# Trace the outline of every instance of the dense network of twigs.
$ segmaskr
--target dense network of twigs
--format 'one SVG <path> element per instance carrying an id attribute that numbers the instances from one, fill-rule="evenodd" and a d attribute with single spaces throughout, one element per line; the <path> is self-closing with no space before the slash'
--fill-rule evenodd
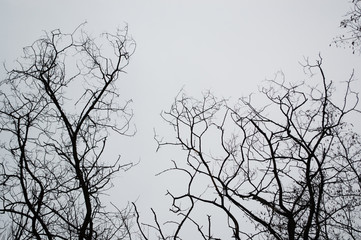
<path id="1" fill-rule="evenodd" d="M 18 67 L 8 72 L 8 77 L 0 82 L 0 128 L 1 140 L 0 185 L 0 213 L 5 215 L 2 222 L 1 239 L 115 239 L 121 239 L 129 234 L 128 222 L 129 208 L 109 212 L 100 201 L 100 195 L 110 187 L 110 181 L 115 173 L 122 169 L 130 168 L 132 164 L 120 164 L 119 159 L 106 161 L 102 158 L 110 131 L 114 131 L 122 135 L 131 135 L 130 122 L 132 118 L 132 111 L 128 108 L 129 101 L 122 102 L 119 97 L 118 80 L 135 48 L 135 43 L 127 34 L 127 29 L 119 30 L 114 34 L 105 33 L 95 40 L 86 34 L 82 23 L 72 34 L 65 34 L 58 30 L 48 33 L 28 47 L 24 48 L 24 55 L 18 62 Z"/>
<path id="2" fill-rule="evenodd" d="M 361 170 L 361 137 L 358 132 L 354 132 L 349 120 L 360 112 L 358 108 L 359 96 L 352 89 L 354 78 L 352 74 L 345 83 L 344 96 L 336 95 L 334 83 L 328 81 L 322 67 L 321 57 L 315 64 L 308 63 L 303 67 L 313 75 L 312 79 L 319 78 L 318 84 L 307 85 L 307 82 L 287 83 L 283 78 L 269 81 L 269 86 L 261 89 L 263 97 L 255 101 L 250 97 L 241 99 L 235 107 L 229 107 L 226 100 L 219 100 L 208 92 L 199 100 L 180 94 L 168 112 L 164 112 L 163 119 L 172 126 L 175 133 L 174 141 L 158 140 L 159 147 L 170 145 L 179 147 L 187 153 L 187 157 L 173 162 L 173 166 L 164 172 L 172 171 L 183 173 L 185 190 L 182 194 L 167 193 L 172 199 L 172 209 L 179 218 L 168 222 L 177 225 L 174 233 L 167 236 L 154 214 L 155 225 L 150 228 L 157 232 L 161 239 L 181 239 L 189 230 L 189 225 L 193 224 L 201 239 L 289 239 L 361 239 Z M 217 228 L 220 222 L 224 225 L 223 234 L 216 238 L 220 232 Z M 217 212 L 217 216 L 210 216 L 211 212 Z M 225 235 L 224 228 L 230 231 Z"/>
<path id="3" fill-rule="evenodd" d="M 131 168 L 133 163 L 120 163 L 120 158 L 105 159 L 106 145 L 111 131 L 126 136 L 132 135 L 131 122 L 133 114 L 129 107 L 130 101 L 121 100 L 118 80 L 135 49 L 135 43 L 128 35 L 127 28 L 93 38 L 86 33 L 82 24 L 70 35 L 57 30 L 50 32 L 24 49 L 24 54 L 15 69 L 7 71 L 7 77 L 0 82 L 0 239 L 80 239 L 108 239 L 184 239 L 192 233 L 192 239 L 214 240 L 219 239 L 275 239 L 279 240 L 310 239 L 361 239 L 361 136 L 352 125 L 352 120 L 360 116 L 359 95 L 353 90 L 354 74 L 344 81 L 344 92 L 340 91 L 339 85 L 329 80 L 324 71 L 321 57 L 314 63 L 308 62 L 303 66 L 312 81 L 289 83 L 282 77 L 268 81 L 259 94 L 240 99 L 235 106 L 207 91 L 200 100 L 180 92 L 169 110 L 162 113 L 163 120 L 171 126 L 175 138 L 165 140 L 154 134 L 159 148 L 177 147 L 185 154 L 172 161 L 173 165 L 159 174 L 171 173 L 180 177 L 185 188 L 167 191 L 172 203 L 170 209 L 174 217 L 163 223 L 152 208 L 153 223 L 142 223 L 142 217 L 135 204 L 113 211 L 101 201 L 102 194 L 110 188 L 112 179 L 117 172 Z M 334 44 L 350 46 L 355 53 L 361 46 L 361 0 L 354 0 L 352 9 L 340 24 L 348 32 L 334 39 Z"/>

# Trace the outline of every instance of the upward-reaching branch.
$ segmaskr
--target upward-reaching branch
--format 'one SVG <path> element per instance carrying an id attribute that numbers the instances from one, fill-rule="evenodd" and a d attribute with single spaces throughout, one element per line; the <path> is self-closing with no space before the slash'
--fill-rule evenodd
<path id="1" fill-rule="evenodd" d="M 52 31 L 24 49 L 24 57 L 18 61 L 19 67 L 8 72 L 8 78 L 1 82 L 0 129 L 4 140 L 1 145 L 5 155 L 0 172 L 1 204 L 0 211 L 8 215 L 11 220 L 8 225 L 9 235 L 14 235 L 16 239 L 111 239 L 117 236 L 121 238 L 130 234 L 128 220 L 124 212 L 118 211 L 122 220 L 110 219 L 118 217 L 115 213 L 107 212 L 101 203 L 100 194 L 109 187 L 109 183 L 114 174 L 123 167 L 128 168 L 129 164 L 119 165 L 119 158 L 113 162 L 105 161 L 102 157 L 110 130 L 124 135 L 128 134 L 132 113 L 128 108 L 128 101 L 122 106 L 119 101 L 118 79 L 136 47 L 134 41 L 128 37 L 127 31 L 118 30 L 116 34 L 103 34 L 103 38 L 91 39 L 83 30 L 83 23 L 72 34 L 64 34 L 59 30 Z M 98 41 L 103 41 L 101 45 L 112 49 L 110 56 L 105 54 Z"/>
<path id="2" fill-rule="evenodd" d="M 351 90 L 353 78 L 346 80 L 346 90 L 340 103 L 334 99 L 334 83 L 329 81 L 322 67 L 321 57 L 314 65 L 307 62 L 305 66 L 313 77 L 319 77 L 320 81 L 312 85 L 305 83 L 289 84 L 283 79 L 268 80 L 269 86 L 260 89 L 263 96 L 261 105 L 257 102 L 244 98 L 234 107 L 230 107 L 225 100 L 217 100 L 211 93 L 206 93 L 202 99 L 198 100 L 182 95 L 178 96 L 168 112 L 163 113 L 162 118 L 170 124 L 175 132 L 175 140 L 169 142 L 157 139 L 159 146 L 179 146 L 188 154 L 184 160 L 174 161 L 174 166 L 163 172 L 178 171 L 185 172 L 186 191 L 178 195 L 167 193 L 172 199 L 172 207 L 178 215 L 177 227 L 173 236 L 180 239 L 189 229 L 185 229 L 187 223 L 195 226 L 201 238 L 206 239 L 201 226 L 220 226 L 220 216 L 225 216 L 224 226 L 230 230 L 227 236 L 224 230 L 211 229 L 213 233 L 223 234 L 223 238 L 250 239 L 356 239 L 361 237 L 360 226 L 360 217 L 356 212 L 361 210 L 361 199 L 359 183 L 360 151 L 360 133 L 350 133 L 351 124 L 346 123 L 346 117 L 358 113 L 358 94 Z M 206 217 L 215 212 L 224 214 L 217 216 L 217 224 L 210 224 L 209 220 L 202 222 L 199 211 Z"/>

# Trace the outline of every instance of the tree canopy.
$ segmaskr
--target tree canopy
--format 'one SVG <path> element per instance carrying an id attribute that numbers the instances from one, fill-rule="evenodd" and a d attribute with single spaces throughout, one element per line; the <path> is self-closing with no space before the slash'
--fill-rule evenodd
<path id="1" fill-rule="evenodd" d="M 124 98 L 120 80 L 136 48 L 135 41 L 129 36 L 127 27 L 93 37 L 85 31 L 85 24 L 81 24 L 71 33 L 64 33 L 58 29 L 47 33 L 32 44 L 24 48 L 24 54 L 0 82 L 0 235 L 2 239 L 187 239 L 275 239 L 279 240 L 310 239 L 361 239 L 361 132 L 353 124 L 360 115 L 359 94 L 355 89 L 356 78 L 354 71 L 340 79 L 331 80 L 321 54 L 314 60 L 306 59 L 302 66 L 307 80 L 290 80 L 280 71 L 274 79 L 264 81 L 257 92 L 233 101 L 217 97 L 217 93 L 206 91 L 198 98 L 187 94 L 185 90 L 180 91 L 169 108 L 161 113 L 161 120 L 169 127 L 166 138 L 154 131 L 156 150 L 170 149 L 177 154 L 158 175 L 175 175 L 180 186 L 169 186 L 166 195 L 170 202 L 170 218 L 151 208 L 152 219 L 146 219 L 136 201 L 123 207 L 103 200 L 119 171 L 126 171 L 135 165 L 132 161 L 123 161 L 118 154 L 109 159 L 107 147 L 112 135 L 127 137 L 134 135 L 132 101 Z M 339 25 L 347 32 L 332 40 L 338 46 L 349 46 L 354 53 L 361 50 L 361 0 L 353 0 L 351 8 Z"/>
<path id="2" fill-rule="evenodd" d="M 83 23 L 72 34 L 65 34 L 58 30 L 54 30 L 24 49 L 24 55 L 18 62 L 18 68 L 8 71 L 8 77 L 1 81 L 0 102 L 0 126 L 2 157 L 0 165 L 0 213 L 7 213 L 8 221 L 3 222 L 1 239 L 106 239 L 123 238 L 130 233 L 127 225 L 129 209 L 108 211 L 101 201 L 101 196 L 110 186 L 110 182 L 115 173 L 122 169 L 128 169 L 133 163 L 121 163 L 119 158 L 112 161 L 102 159 L 110 131 L 123 135 L 132 135 L 129 125 L 133 115 L 128 106 L 131 101 L 121 101 L 118 89 L 118 80 L 135 48 L 134 41 L 127 36 L 127 29 L 119 30 L 114 34 L 105 33 L 100 38 L 92 39 L 83 29 Z M 98 43 L 102 37 L 102 44 L 107 43 L 107 47 Z"/>
<path id="3" fill-rule="evenodd" d="M 343 82 L 343 96 L 339 96 L 334 83 L 328 79 L 322 67 L 322 57 L 313 64 L 307 62 L 304 67 L 307 72 L 312 75 L 311 80 L 303 82 L 289 82 L 282 77 L 267 81 L 268 85 L 259 89 L 263 96 L 251 95 L 247 98 L 241 98 L 235 106 L 229 106 L 226 100 L 217 98 L 207 91 L 201 99 L 196 99 L 180 93 L 169 110 L 162 114 L 163 118 L 173 129 L 175 138 L 169 142 L 159 138 L 158 143 L 160 148 L 165 146 L 178 147 L 186 153 L 186 158 L 173 161 L 173 166 L 166 170 L 180 172 L 184 174 L 184 192 L 175 194 L 168 192 L 172 200 L 172 209 L 177 217 L 173 222 L 176 226 L 174 233 L 165 238 L 159 221 L 155 218 L 157 230 L 162 239 L 182 239 L 183 234 L 189 231 L 189 224 L 194 225 L 200 239 L 355 239 L 361 238 L 360 224 L 361 196 L 361 137 L 359 132 L 355 132 L 349 120 L 359 114 L 359 95 L 351 89 L 355 81 L 353 74 Z M 228 234 L 220 233 L 216 226 L 223 222 L 223 227 L 229 228 Z M 217 215 L 210 215 L 216 209 Z"/>

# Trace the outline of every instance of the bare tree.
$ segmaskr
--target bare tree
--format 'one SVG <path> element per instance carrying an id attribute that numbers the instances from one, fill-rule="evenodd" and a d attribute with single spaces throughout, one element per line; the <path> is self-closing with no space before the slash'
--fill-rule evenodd
<path id="1" fill-rule="evenodd" d="M 123 210 L 109 211 L 101 201 L 101 194 L 111 186 L 110 182 L 115 173 L 122 169 L 128 169 L 133 163 L 120 164 L 120 158 L 110 161 L 103 158 L 108 136 L 112 132 L 124 135 L 131 135 L 135 132 L 129 128 L 133 112 L 128 108 L 129 101 L 121 102 L 118 84 L 118 78 L 124 71 L 135 48 L 135 42 L 127 35 L 127 28 L 118 31 L 114 34 L 106 33 L 95 39 L 86 34 L 82 23 L 72 34 L 65 34 L 58 30 L 54 30 L 24 49 L 24 55 L 18 62 L 18 67 L 8 72 L 8 77 L 1 81 L 0 102 L 0 125 L 2 160 L 0 164 L 0 212 L 2 216 L 2 239 L 122 239 L 130 235 L 130 206 Z"/>
<path id="2" fill-rule="evenodd" d="M 186 154 L 185 159 L 173 160 L 173 166 L 163 172 L 184 173 L 184 192 L 175 194 L 169 190 L 168 194 L 172 199 L 172 211 L 178 215 L 176 219 L 168 222 L 176 225 L 174 232 L 166 237 L 164 228 L 154 213 L 155 225 L 142 225 L 138 217 L 138 223 L 143 232 L 146 226 L 158 233 L 160 239 L 180 239 L 189 231 L 189 226 L 193 225 L 200 239 L 320 239 L 361 239 L 361 197 L 360 193 L 361 181 L 361 136 L 352 130 L 352 125 L 347 122 L 358 113 L 358 94 L 352 91 L 353 75 L 346 81 L 344 95 L 340 98 L 333 82 L 328 81 L 322 67 L 322 58 L 314 64 L 307 63 L 304 67 L 310 73 L 321 79 L 317 84 L 308 85 L 304 82 L 296 84 L 287 83 L 282 77 L 269 81 L 269 86 L 261 89 L 262 94 L 254 101 L 254 95 L 241 99 L 235 107 L 229 107 L 227 100 L 219 100 L 207 91 L 200 101 L 180 93 L 170 110 L 162 114 L 165 121 L 173 127 L 175 134 L 174 141 L 164 141 L 157 136 L 159 147 L 170 146 L 180 147 Z M 226 231 L 216 231 L 221 222 L 228 231 L 228 236 Z"/>
<path id="3" fill-rule="evenodd" d="M 334 43 L 338 46 L 347 46 L 351 48 L 353 52 L 353 53 L 358 52 L 361 50 L 361 1 L 359 0 L 353 0 L 352 3 L 352 7 L 350 11 L 345 15 L 345 19 L 343 19 L 340 23 L 340 27 L 345 29 L 347 32 L 341 35 L 340 35 L 334 39 Z"/>

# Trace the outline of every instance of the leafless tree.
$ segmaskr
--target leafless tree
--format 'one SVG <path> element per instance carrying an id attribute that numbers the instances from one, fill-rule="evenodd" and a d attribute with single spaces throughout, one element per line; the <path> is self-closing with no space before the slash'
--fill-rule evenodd
<path id="1" fill-rule="evenodd" d="M 163 118 L 174 130 L 176 139 L 167 141 L 161 139 L 157 136 L 159 147 L 169 146 L 181 148 L 186 154 L 186 158 L 173 160 L 173 166 L 163 172 L 169 172 L 184 174 L 184 192 L 175 194 L 168 192 L 172 200 L 172 210 L 176 215 L 175 220 L 166 222 L 176 225 L 175 231 L 167 237 L 165 228 L 154 213 L 154 225 L 143 225 L 138 214 L 138 223 L 143 232 L 146 226 L 158 233 L 160 239 L 180 239 L 189 231 L 189 226 L 193 225 L 200 239 L 313 239 L 361 239 L 361 233 L 361 136 L 354 131 L 349 121 L 361 112 L 357 109 L 359 99 L 358 94 L 352 90 L 354 78 L 353 73 L 345 83 L 345 90 L 340 99 L 340 92 L 335 90 L 335 84 L 328 80 L 322 68 L 322 58 L 314 64 L 308 63 L 304 66 L 313 82 L 310 86 L 305 82 L 293 84 L 286 82 L 283 77 L 268 81 L 269 85 L 261 89 L 261 94 L 255 102 L 254 95 L 242 99 L 233 107 L 229 107 L 228 101 L 219 99 L 207 92 L 200 101 L 180 93 L 169 111 L 162 114 Z M 221 221 L 228 231 L 215 231 Z"/>
<path id="2" fill-rule="evenodd" d="M 353 53 L 358 52 L 361 50 L 361 1 L 359 0 L 353 0 L 352 3 L 352 7 L 349 12 L 345 15 L 345 17 L 340 23 L 340 27 L 345 29 L 347 32 L 343 34 L 338 36 L 334 39 L 334 43 L 338 46 L 347 46 L 351 48 L 353 52 Z"/>
<path id="3" fill-rule="evenodd" d="M 130 205 L 122 210 L 109 210 L 101 201 L 101 196 L 111 185 L 111 180 L 115 173 L 122 169 L 128 169 L 133 163 L 120 164 L 120 159 L 108 160 L 103 157 L 109 135 L 112 131 L 122 135 L 130 135 L 135 134 L 130 125 L 132 113 L 128 106 L 130 101 L 121 102 L 118 81 L 135 49 L 135 42 L 127 35 L 127 28 L 118 31 L 114 34 L 106 33 L 97 38 L 92 38 L 85 32 L 83 23 L 72 34 L 65 34 L 58 30 L 54 30 L 24 49 L 24 56 L 19 60 L 16 69 L 9 71 L 6 79 L 1 81 L 0 102 L 0 126 L 2 159 L 0 165 L 0 213 L 2 214 L 1 239 L 122 239 L 130 236 Z"/>

